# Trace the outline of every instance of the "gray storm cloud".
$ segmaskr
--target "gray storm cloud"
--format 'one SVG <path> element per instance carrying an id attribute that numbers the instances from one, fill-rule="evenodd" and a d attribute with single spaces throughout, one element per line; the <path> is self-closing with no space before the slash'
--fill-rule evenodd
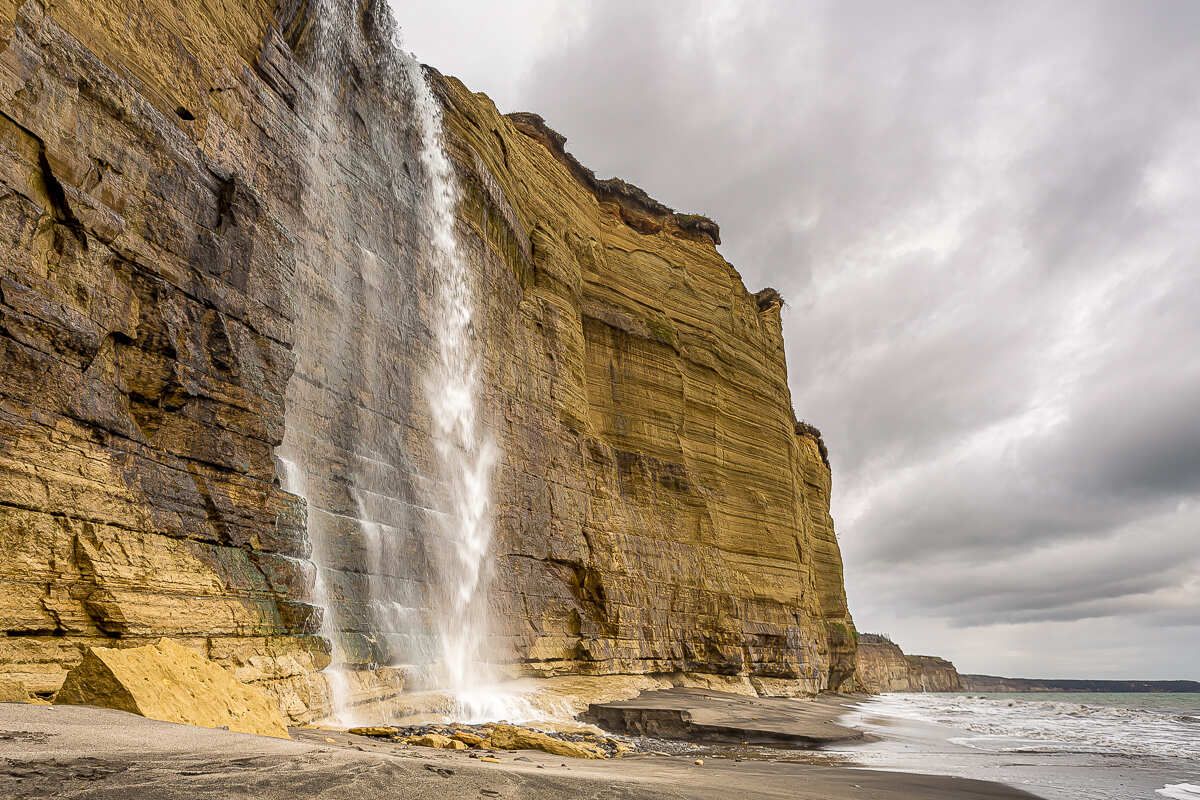
<path id="1" fill-rule="evenodd" d="M 621 175 L 674 207 L 710 214 L 722 224 L 725 254 L 753 289 L 772 284 L 789 300 L 784 316 L 792 392 L 798 415 L 822 427 L 830 447 L 835 481 L 834 511 L 846 557 L 849 595 L 861 629 L 885 629 L 909 649 L 940 652 L 972 671 L 1200 678 L 1200 113 L 1200 4 L 1190 2 L 1041 4 L 953 3 L 542 3 L 526 1 L 542 24 L 517 53 L 493 51 L 490 74 L 459 73 L 477 90 L 498 82 L 502 107 L 536 110 L 568 138 L 568 148 L 601 175 Z M 454 47 L 415 36 L 409 42 L 424 59 L 455 73 Z M 421 10 L 397 9 L 420 34 Z"/>

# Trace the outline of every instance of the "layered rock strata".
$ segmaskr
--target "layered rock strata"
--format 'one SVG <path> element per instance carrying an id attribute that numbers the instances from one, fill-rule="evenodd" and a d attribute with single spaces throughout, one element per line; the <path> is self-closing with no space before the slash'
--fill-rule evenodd
<path id="1" fill-rule="evenodd" d="M 954 664 L 940 657 L 904 654 L 900 647 L 886 637 L 874 634 L 861 634 L 858 638 L 856 676 L 859 689 L 871 693 L 900 692 L 950 692 L 963 690 L 962 682 Z"/>
<path id="2" fill-rule="evenodd" d="M 317 632 L 329 612 L 356 672 L 418 662 L 429 654 L 427 518 L 440 504 L 423 377 L 430 356 L 434 277 L 422 269 L 416 150 L 409 95 L 396 82 L 386 15 L 376 3 L 338 5 L 240 0 L 213 11 L 191 1 L 12 3 L 0 2 L 0 363 L 0 673 L 33 692 L 52 694 L 88 645 L 124 647 L 167 635 L 274 692 L 286 714 L 301 722 L 327 713 L 329 640 Z M 854 672 L 855 639 L 829 507 L 830 472 L 819 434 L 794 418 L 787 387 L 778 292 L 750 293 L 715 247 L 720 234 L 712 221 L 672 211 L 623 181 L 599 181 L 565 152 L 563 140 L 534 115 L 506 115 L 455 80 L 433 74 L 462 188 L 459 230 L 478 284 L 476 331 L 484 357 L 484 418 L 502 453 L 494 483 L 496 529 L 492 565 L 493 651 L 526 675 L 708 673 L 746 677 L 764 692 L 846 687 Z M 307 501 L 282 489 L 284 425 L 318 467 L 304 477 Z M 317 587 L 311 559 L 314 524 L 328 543 L 329 579 Z"/>

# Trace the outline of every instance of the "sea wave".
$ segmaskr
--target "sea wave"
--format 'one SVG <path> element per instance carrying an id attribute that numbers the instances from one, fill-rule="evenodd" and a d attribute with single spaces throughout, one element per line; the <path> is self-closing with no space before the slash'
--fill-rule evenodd
<path id="1" fill-rule="evenodd" d="M 1179 784 L 1167 784 L 1161 789 L 1156 790 L 1156 793 L 1173 800 L 1200 800 L 1200 786 L 1189 783 L 1181 783 Z"/>
<path id="2" fill-rule="evenodd" d="M 1143 708 L 1049 699 L 965 696 L 932 693 L 886 695 L 872 699 L 862 710 L 884 715 L 952 726 L 973 735 L 952 739 L 958 744 L 976 749 L 1010 753 L 1042 753 L 1177 757 L 1195 758 L 1197 748 L 1194 715 L 1178 713 L 1181 709 Z M 1186 800 L 1200 800 L 1200 795 L 1189 795 Z"/>

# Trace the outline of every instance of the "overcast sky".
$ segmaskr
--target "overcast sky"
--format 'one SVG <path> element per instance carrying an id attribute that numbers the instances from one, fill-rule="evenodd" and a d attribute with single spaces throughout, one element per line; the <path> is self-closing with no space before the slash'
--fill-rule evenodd
<path id="1" fill-rule="evenodd" d="M 844 553 L 850 602 L 860 629 L 890 633 L 907 651 L 945 655 L 964 671 L 1040 677 L 1200 678 L 1200 3 L 632 2 L 405 0 L 395 13 L 417 57 L 493 96 L 502 111 L 534 110 L 568 138 L 567 148 L 602 177 L 620 175 L 680 210 L 707 213 L 722 227 L 722 252 L 754 290 L 771 285 L 782 292 L 791 386 L 797 414 L 822 428 L 832 455 L 835 517 Z"/>

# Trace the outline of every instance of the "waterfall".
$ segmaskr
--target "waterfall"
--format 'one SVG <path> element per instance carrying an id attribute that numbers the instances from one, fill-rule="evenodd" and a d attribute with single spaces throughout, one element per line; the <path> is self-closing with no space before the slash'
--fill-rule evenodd
<path id="1" fill-rule="evenodd" d="M 499 687 L 489 643 L 489 559 L 493 532 L 491 478 L 499 454 L 481 412 L 483 376 L 474 281 L 479 278 L 457 231 L 459 187 L 444 137 L 441 105 L 419 63 L 404 51 L 385 4 L 372 3 L 373 18 L 358 18 L 349 2 L 322 0 L 316 8 L 307 59 L 314 79 L 301 111 L 307 133 L 296 272 L 295 368 L 287 389 L 285 431 L 278 451 L 282 488 L 305 499 L 315 573 L 310 601 L 323 610 L 319 633 L 332 644 L 332 664 L 325 670 L 334 723 L 378 722 L 390 712 L 375 702 L 399 691 L 398 673 L 408 688 L 436 688 L 439 710 L 460 721 L 526 720 L 541 716 L 519 691 Z M 346 80 L 350 75 L 370 75 L 361 85 Z"/>
<path id="2" fill-rule="evenodd" d="M 281 469 L 281 488 L 305 500 L 307 532 L 314 569 L 310 601 L 322 611 L 318 634 L 331 644 L 331 662 L 323 672 L 328 690 L 329 721 L 341 725 L 356 724 L 354 689 L 363 687 L 357 668 L 374 657 L 372 636 L 365 629 L 363 608 L 372 608 L 382 561 L 380 530 L 367 516 L 358 486 L 365 483 L 359 463 L 387 446 L 362 418 L 363 397 L 373 395 L 386 379 L 372 349 L 381 332 L 370 305 L 382 288 L 374 277 L 375 259 L 349 223 L 356 216 L 356 199 L 349 175 L 357 158 L 340 103 L 338 83 L 346 68 L 346 40 L 355 29 L 351 4 L 320 1 L 312 12 L 311 51 L 306 58 L 314 80 L 306 102 L 298 110 L 303 118 L 301 155 L 305 178 L 299 200 L 305 235 L 298 235 L 293 295 L 296 308 L 293 335 L 294 366 L 285 397 L 285 431 L 276 453 Z"/>
<path id="3" fill-rule="evenodd" d="M 420 135 L 420 159 L 424 173 L 423 226 L 428 238 L 426 267 L 438 278 L 433 318 L 436 356 L 424 384 L 433 422 L 434 442 L 449 503 L 438 522 L 443 541 L 438 551 L 434 605 L 445 685 L 455 700 L 454 716 L 467 720 L 519 715 L 506 694 L 491 689 L 496 679 L 487 657 L 488 624 L 487 591 L 490 577 L 487 561 L 492 536 L 491 475 L 498 454 L 495 444 L 479 418 L 480 358 L 477 347 L 471 274 L 456 233 L 459 194 L 453 164 L 444 143 L 441 107 L 416 59 L 406 54 L 402 61 L 413 96 L 413 109 Z"/>

